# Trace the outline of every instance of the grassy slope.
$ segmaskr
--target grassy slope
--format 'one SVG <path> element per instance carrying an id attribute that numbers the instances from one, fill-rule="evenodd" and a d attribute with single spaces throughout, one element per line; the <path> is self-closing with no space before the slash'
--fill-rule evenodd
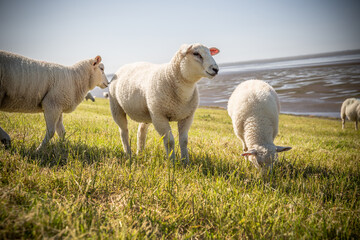
<path id="1" fill-rule="evenodd" d="M 190 237 L 207 238 L 213 237 L 218 239 L 243 237 L 252 239 L 287 238 L 360 238 L 360 166 L 360 132 L 355 132 L 353 123 L 347 124 L 346 130 L 341 130 L 340 120 L 334 120 L 280 115 L 279 134 L 275 141 L 278 145 L 292 146 L 293 150 L 280 155 L 281 159 L 271 175 L 263 177 L 258 174 L 256 169 L 241 157 L 241 144 L 233 133 L 231 122 L 226 111 L 217 109 L 198 109 L 189 134 L 189 144 L 191 165 L 185 168 L 177 161 L 173 163 L 164 157 L 165 153 L 161 140 L 157 133 L 150 126 L 145 153 L 130 159 L 124 156 L 117 127 L 112 119 L 107 100 L 97 99 L 95 103 L 83 102 L 74 113 L 65 115 L 64 124 L 67 131 L 67 140 L 59 142 L 57 136 L 43 153 L 35 153 L 35 149 L 45 134 L 45 125 L 42 114 L 18 114 L 0 113 L 1 125 L 13 139 L 13 146 L 11 150 L 0 149 L 0 238 L 45 238 L 49 237 L 104 238 L 145 237 L 186 238 Z M 130 121 L 131 146 L 135 152 L 137 123 Z M 174 133 L 177 137 L 176 124 L 172 124 Z"/>

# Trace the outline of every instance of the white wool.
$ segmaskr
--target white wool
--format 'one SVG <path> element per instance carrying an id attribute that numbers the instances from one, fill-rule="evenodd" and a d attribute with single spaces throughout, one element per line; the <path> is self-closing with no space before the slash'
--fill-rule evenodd
<path id="1" fill-rule="evenodd" d="M 48 142 L 54 135 L 55 129 L 60 137 L 64 137 L 65 131 L 62 121 L 62 113 L 72 112 L 84 98 L 88 91 L 92 89 L 96 86 L 103 88 L 107 87 L 107 80 L 104 71 L 104 66 L 101 62 L 101 57 L 97 56 L 96 58 L 82 61 L 72 66 L 67 67 L 57 64 L 34 60 L 18 55 L 0 50 L 0 110 L 8 112 L 18 112 L 31 113 L 44 112 L 47 128 L 45 137 L 38 149 Z M 3 134 L 0 138 L 3 139 Z"/>
<path id="2" fill-rule="evenodd" d="M 268 84 L 260 80 L 250 80 L 239 84 L 230 97 L 228 104 L 228 113 L 232 120 L 234 131 L 236 135 L 243 143 L 244 154 L 256 167 L 269 166 L 273 163 L 277 156 L 276 152 L 290 150 L 290 147 L 283 147 L 275 146 L 273 142 L 278 132 L 278 118 L 280 110 L 280 105 L 278 97 L 274 89 Z"/>
<path id="3" fill-rule="evenodd" d="M 219 51 L 214 48 L 210 49 L 200 44 L 194 44 L 192 45 L 183 45 L 170 62 L 165 64 L 137 63 L 129 64 L 122 67 L 117 71 L 112 80 L 109 89 L 110 106 L 115 122 L 119 125 L 121 138 L 125 151 L 131 155 L 131 150 L 129 145 L 126 115 L 136 121 L 141 123 L 138 132 L 138 152 L 142 150 L 145 146 L 145 139 L 149 123 L 153 123 L 155 128 L 160 135 L 164 137 L 164 143 L 168 154 L 172 153 L 171 157 L 175 158 L 174 149 L 174 140 L 169 123 L 169 121 L 177 121 L 179 130 L 179 142 L 181 150 L 181 158 L 188 162 L 188 152 L 187 148 L 188 132 L 192 122 L 194 113 L 198 105 L 199 100 L 198 91 L 196 83 L 203 77 L 213 78 L 218 73 L 218 66 L 212 57 L 210 51 L 214 51 L 213 56 Z"/>
<path id="4" fill-rule="evenodd" d="M 340 113 L 342 121 L 342 126 L 343 130 L 345 128 L 345 124 L 346 118 L 351 121 L 355 121 L 355 129 L 358 130 L 358 121 L 360 121 L 360 99 L 352 98 L 347 98 L 343 103 L 341 109 L 341 113 Z"/>

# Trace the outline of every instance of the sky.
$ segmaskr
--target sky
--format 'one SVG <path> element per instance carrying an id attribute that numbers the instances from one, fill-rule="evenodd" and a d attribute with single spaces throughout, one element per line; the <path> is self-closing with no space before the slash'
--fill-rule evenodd
<path id="1" fill-rule="evenodd" d="M 293 56 L 356 49 L 360 49 L 360 0 L 228 0 L 197 0 L 166 1 L 110 0 L 58 0 L 54 1 L 42 0 L 0 0 L 0 49 L 12 52 L 32 58 L 67 65 L 71 65 L 84 59 L 93 58 L 98 54 L 102 57 L 106 73 L 113 73 L 124 64 L 139 61 L 158 63 L 167 63 L 182 44 L 201 43 L 206 46 L 220 48 L 220 53 L 214 58 L 219 63 L 223 63 Z"/>

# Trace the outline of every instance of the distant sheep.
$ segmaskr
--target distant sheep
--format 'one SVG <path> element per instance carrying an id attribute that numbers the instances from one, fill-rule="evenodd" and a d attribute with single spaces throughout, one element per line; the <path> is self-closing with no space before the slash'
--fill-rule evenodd
<path id="1" fill-rule="evenodd" d="M 196 83 L 203 77 L 212 78 L 218 73 L 219 69 L 212 56 L 220 51 L 215 48 L 208 48 L 200 44 L 194 44 L 192 45 L 183 45 L 178 51 L 169 63 L 160 65 L 148 63 L 137 63 L 125 65 L 118 70 L 112 79 L 109 89 L 110 104 L 112 115 L 115 121 L 119 126 L 122 143 L 127 154 L 131 155 L 131 151 L 129 141 L 126 114 L 135 121 L 140 122 L 137 137 L 138 138 L 137 149 L 138 153 L 144 149 L 147 131 L 150 123 L 153 123 L 156 130 L 163 137 L 163 141 L 166 149 L 167 155 L 171 154 L 171 158 L 175 159 L 174 146 L 174 138 L 169 123 L 171 121 L 178 121 L 179 141 L 181 152 L 181 158 L 187 163 L 189 159 L 187 146 L 188 142 L 188 132 L 192 123 L 194 113 L 198 105 L 199 100 L 198 91 Z"/>
<path id="2" fill-rule="evenodd" d="M 11 53 L 0 51 L 0 111 L 32 113 L 44 112 L 46 124 L 46 134 L 37 151 L 43 146 L 53 137 L 55 130 L 62 139 L 65 134 L 62 113 L 68 113 L 74 111 L 77 106 L 84 98 L 88 91 L 97 86 L 104 88 L 108 85 L 107 79 L 104 73 L 104 66 L 101 62 L 100 55 L 92 59 L 82 61 L 72 66 L 68 67 L 56 64 L 31 59 Z M 10 144 L 10 139 L 6 135 L 1 128 L 0 134 L 0 138 L 8 147 Z"/>
<path id="3" fill-rule="evenodd" d="M 285 147 L 275 146 L 273 142 L 278 132 L 278 118 L 280 110 L 280 104 L 276 91 L 268 84 L 259 80 L 250 80 L 239 84 L 231 96 L 228 103 L 228 113 L 231 117 L 235 134 L 242 141 L 244 153 L 242 154 L 258 168 L 267 169 L 277 159 L 277 152 L 287 151 L 291 149 L 291 147 Z"/>
<path id="4" fill-rule="evenodd" d="M 106 99 L 109 98 L 109 92 L 103 92 L 104 99 L 105 97 Z"/>
<path id="5" fill-rule="evenodd" d="M 90 92 L 88 92 L 85 97 L 86 101 L 90 99 L 92 102 L 95 102 L 95 97 L 93 96 L 92 95 Z"/>
<path id="6" fill-rule="evenodd" d="M 360 121 L 360 99 L 353 98 L 349 98 L 345 100 L 342 105 L 341 110 L 342 128 L 343 130 L 345 127 L 345 123 L 346 117 L 351 121 L 355 121 L 355 130 L 358 130 L 358 121 Z"/>

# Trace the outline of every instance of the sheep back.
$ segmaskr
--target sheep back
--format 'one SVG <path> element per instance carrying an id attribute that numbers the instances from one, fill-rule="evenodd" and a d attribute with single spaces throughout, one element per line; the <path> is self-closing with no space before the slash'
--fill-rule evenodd
<path id="1" fill-rule="evenodd" d="M 43 111 L 42 102 L 45 97 L 51 98 L 55 105 L 62 107 L 63 112 L 71 112 L 85 97 L 87 91 L 79 93 L 80 85 L 89 83 L 82 83 L 82 79 L 87 75 L 91 66 L 88 60 L 83 61 L 77 64 L 73 67 L 67 67 L 57 64 L 34 60 L 16 54 L 0 51 L 0 111 L 34 113 Z"/>
<path id="2" fill-rule="evenodd" d="M 110 96 L 114 96 L 126 114 L 128 114 L 130 118 L 138 122 L 152 123 L 151 116 L 158 115 L 164 116 L 171 121 L 177 121 L 186 118 L 194 113 L 198 105 L 198 92 L 196 87 L 190 100 L 185 102 L 183 100 L 179 95 L 182 90 L 177 88 L 172 71 L 167 71 L 169 68 L 169 64 L 160 64 L 162 65 L 141 62 L 143 63 L 126 64 L 118 70 L 111 82 L 109 90 Z"/>
<path id="3" fill-rule="evenodd" d="M 253 142 L 257 142 L 258 144 L 267 143 L 272 143 L 278 132 L 278 117 L 280 109 L 279 99 L 274 89 L 268 84 L 259 80 L 250 80 L 239 84 L 231 96 L 228 103 L 228 112 L 231 118 L 232 118 L 235 134 L 245 142 L 245 138 L 250 138 Z M 245 130 L 247 136 L 245 136 Z"/>

